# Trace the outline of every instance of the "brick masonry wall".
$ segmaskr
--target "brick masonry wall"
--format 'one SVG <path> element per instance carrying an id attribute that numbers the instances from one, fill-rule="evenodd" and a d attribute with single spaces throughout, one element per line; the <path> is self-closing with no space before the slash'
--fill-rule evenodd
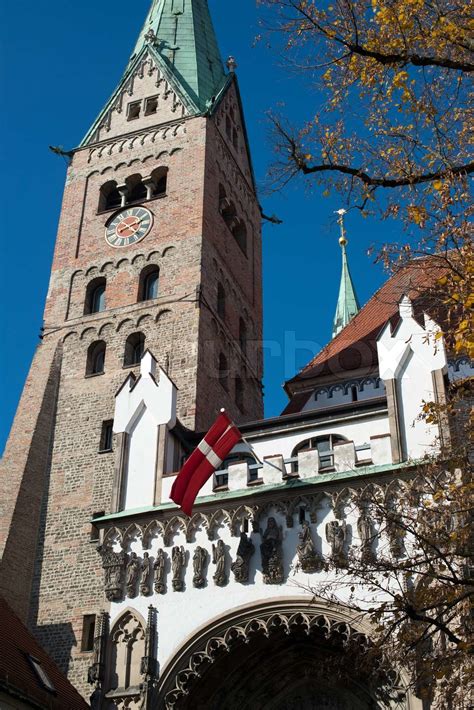
<path id="1" fill-rule="evenodd" d="M 7 468 L 12 481 L 2 518 L 4 539 L 10 526 L 11 554 L 6 572 L 10 597 L 19 582 L 23 593 L 22 612 L 25 617 L 28 596 L 32 585 L 29 621 L 40 641 L 86 697 L 90 692 L 86 679 L 91 654 L 80 652 L 83 615 L 99 612 L 108 605 L 103 595 L 103 574 L 95 542 L 90 540 L 92 514 L 110 511 L 115 454 L 98 452 L 103 421 L 113 418 L 115 393 L 132 369 L 123 367 L 125 344 L 130 333 L 142 332 L 149 348 L 162 366 L 169 364 L 169 373 L 178 386 L 178 416 L 185 425 L 204 430 L 222 405 L 239 421 L 262 416 L 260 381 L 262 370 L 260 346 L 243 355 L 238 340 L 239 317 L 245 318 L 250 340 L 261 341 L 261 250 L 260 217 L 245 155 L 228 145 L 216 118 L 180 119 L 160 130 L 85 148 L 75 154 L 68 173 L 45 313 L 45 337 L 32 367 L 2 465 Z M 114 249 L 105 242 L 104 226 L 111 213 L 98 214 L 100 186 L 112 178 L 121 183 L 130 174 L 147 175 L 159 165 L 169 168 L 167 197 L 145 203 L 155 216 L 152 230 L 142 242 L 126 249 Z M 233 191 L 249 230 L 249 254 L 244 256 L 219 213 L 219 184 L 223 182 Z M 226 392 L 217 376 L 216 353 L 227 351 L 233 380 L 238 372 L 245 384 L 243 412 L 236 406 L 233 386 Z M 137 302 L 140 272 L 152 263 L 160 268 L 159 298 L 146 302 Z M 106 311 L 84 316 L 86 286 L 99 276 L 106 279 Z M 98 339 L 106 342 L 105 374 L 85 377 L 88 347 Z M 216 312 L 217 282 L 224 282 L 228 295 L 225 321 Z M 32 504 L 37 515 L 19 516 L 12 522 L 21 502 L 24 513 Z M 59 348 L 62 354 L 51 370 L 54 353 Z M 196 293 L 203 293 L 197 304 Z"/>
<path id="2" fill-rule="evenodd" d="M 40 521 L 40 511 L 47 489 L 51 447 L 53 441 L 61 360 L 61 349 L 55 341 L 47 345 L 40 346 L 35 355 L 22 395 L 10 437 L 0 464 L 1 497 L 0 502 L 0 536 L 1 543 L 0 566 L 0 594 L 4 596 L 21 619 L 27 622 L 36 545 Z"/>

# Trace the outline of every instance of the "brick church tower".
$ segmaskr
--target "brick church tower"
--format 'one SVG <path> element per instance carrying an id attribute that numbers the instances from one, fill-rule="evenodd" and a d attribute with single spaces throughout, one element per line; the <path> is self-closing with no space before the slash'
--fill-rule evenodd
<path id="1" fill-rule="evenodd" d="M 138 377 L 141 355 L 148 348 L 178 387 L 177 411 L 181 424 L 196 431 L 205 429 L 224 405 L 238 423 L 262 417 L 262 361 L 261 222 L 233 58 L 223 67 L 206 0 L 154 0 L 120 84 L 80 146 L 73 151 L 68 171 L 44 320 L 44 338 L 35 355 L 2 462 L 0 590 L 74 682 L 82 685 L 89 660 L 81 652 L 82 617 L 99 613 L 102 597 L 102 573 L 90 526 L 93 516 L 111 510 L 116 462 L 124 453 L 112 432 L 114 397 L 129 371 Z"/>

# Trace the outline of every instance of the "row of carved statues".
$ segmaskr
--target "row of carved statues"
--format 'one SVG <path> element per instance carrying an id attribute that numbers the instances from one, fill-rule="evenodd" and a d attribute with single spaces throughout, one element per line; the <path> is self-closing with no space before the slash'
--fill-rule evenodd
<path id="1" fill-rule="evenodd" d="M 161 595 L 167 591 L 167 553 L 159 548 L 154 559 L 145 551 L 141 560 L 134 551 L 128 555 L 124 552 L 102 551 L 106 596 L 111 602 L 123 599 L 124 587 L 128 597 L 134 597 L 139 593 L 145 597 L 155 592 Z M 265 530 L 261 531 L 261 561 L 264 584 L 282 584 L 284 580 L 283 555 L 283 531 L 274 518 L 269 516 Z M 298 537 L 299 541 L 296 547 L 299 568 L 308 574 L 322 571 L 325 563 L 323 556 L 317 551 L 309 523 L 303 520 Z M 331 561 L 338 567 L 347 567 L 347 524 L 334 519 L 326 524 L 326 538 L 331 548 Z M 230 563 L 230 571 L 237 583 L 248 583 L 250 562 L 256 547 L 246 532 L 242 532 L 235 559 Z M 212 547 L 212 562 L 214 566 L 213 580 L 216 586 L 226 586 L 229 576 L 228 553 L 223 540 L 218 540 Z M 187 565 L 187 554 L 184 546 L 174 546 L 171 551 L 172 589 L 178 592 L 184 590 L 184 576 Z M 375 537 L 374 528 L 371 518 L 363 512 L 357 523 L 363 556 L 367 561 L 375 556 L 373 545 Z M 199 588 L 205 587 L 210 553 L 204 548 L 198 545 L 194 550 L 192 558 L 194 587 Z"/>

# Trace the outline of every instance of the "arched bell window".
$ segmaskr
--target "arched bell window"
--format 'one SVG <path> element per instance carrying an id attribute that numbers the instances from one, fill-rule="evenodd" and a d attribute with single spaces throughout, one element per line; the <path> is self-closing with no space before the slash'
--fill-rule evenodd
<path id="1" fill-rule="evenodd" d="M 84 307 L 84 314 L 87 315 L 104 311 L 106 306 L 105 298 L 106 288 L 106 279 L 101 277 L 93 280 L 88 285 L 86 291 L 86 295 Z"/>
<path id="2" fill-rule="evenodd" d="M 132 366 L 140 364 L 141 359 L 145 351 L 145 334 L 138 332 L 132 334 L 127 338 L 125 346 L 124 365 L 126 367 Z"/>
<path id="3" fill-rule="evenodd" d="M 109 181 L 100 187 L 99 208 L 98 206 L 99 212 L 111 209 L 115 209 L 120 207 L 122 203 L 122 197 L 118 189 L 116 181 Z"/>
<path id="4" fill-rule="evenodd" d="M 167 191 L 168 173 L 168 168 L 164 166 L 155 169 L 151 174 L 151 181 L 149 199 L 156 197 L 162 197 L 166 196 Z"/>
<path id="5" fill-rule="evenodd" d="M 106 343 L 103 341 L 96 341 L 89 346 L 87 355 L 86 372 L 87 376 L 103 374 L 105 369 L 105 365 Z"/>
<path id="6" fill-rule="evenodd" d="M 132 204 L 142 202 L 147 199 L 147 189 L 145 185 L 142 180 L 142 176 L 138 174 L 130 176 L 126 181 L 128 189 L 127 200 L 127 204 Z"/>
<path id="7" fill-rule="evenodd" d="M 152 265 L 142 270 L 140 277 L 138 299 L 138 301 L 146 301 L 155 299 L 158 297 L 159 289 L 159 280 L 160 272 L 159 267 Z"/>

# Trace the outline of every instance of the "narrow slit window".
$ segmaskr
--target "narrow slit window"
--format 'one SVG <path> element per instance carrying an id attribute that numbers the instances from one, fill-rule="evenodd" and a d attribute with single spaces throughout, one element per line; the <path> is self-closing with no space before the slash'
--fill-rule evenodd
<path id="1" fill-rule="evenodd" d="M 219 356 L 219 366 L 218 377 L 221 384 L 226 391 L 228 391 L 228 374 L 229 376 L 228 368 L 228 364 L 227 359 L 224 354 L 221 353 Z"/>
<path id="2" fill-rule="evenodd" d="M 226 313 L 226 297 L 225 290 L 222 284 L 219 282 L 217 292 L 217 312 L 220 318 L 225 319 Z"/>
<path id="3" fill-rule="evenodd" d="M 95 626 L 96 620 L 95 615 L 84 615 L 83 618 L 83 626 L 82 630 L 81 651 L 84 652 L 89 652 L 93 651 L 94 647 Z"/>
<path id="4" fill-rule="evenodd" d="M 107 420 L 102 423 L 101 435 L 99 452 L 108 452 L 112 451 L 113 437 L 113 420 Z"/>
<path id="5" fill-rule="evenodd" d="M 244 410 L 244 390 L 243 383 L 240 377 L 237 377 L 235 381 L 235 402 L 242 413 Z"/>

